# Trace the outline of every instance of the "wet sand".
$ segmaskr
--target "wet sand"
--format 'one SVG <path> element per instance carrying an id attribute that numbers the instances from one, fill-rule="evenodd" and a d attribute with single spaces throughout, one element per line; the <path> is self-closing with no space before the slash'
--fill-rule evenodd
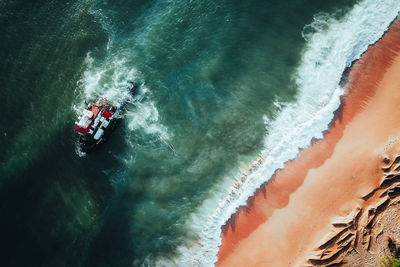
<path id="1" fill-rule="evenodd" d="M 308 149 L 301 151 L 298 158 L 285 164 L 284 169 L 276 172 L 273 178 L 259 189 L 249 201 L 249 205 L 240 209 L 223 228 L 222 244 L 219 251 L 217 266 L 294 266 L 312 264 L 309 260 L 323 241 L 332 233 L 332 222 L 335 218 L 348 216 L 353 210 L 361 209 L 370 204 L 364 197 L 380 186 L 383 175 L 382 166 L 383 158 L 393 158 L 400 149 L 400 140 L 396 139 L 400 134 L 400 21 L 391 25 L 390 30 L 357 61 L 352 67 L 346 87 L 347 93 L 342 100 L 342 104 L 323 139 L 314 141 Z"/>

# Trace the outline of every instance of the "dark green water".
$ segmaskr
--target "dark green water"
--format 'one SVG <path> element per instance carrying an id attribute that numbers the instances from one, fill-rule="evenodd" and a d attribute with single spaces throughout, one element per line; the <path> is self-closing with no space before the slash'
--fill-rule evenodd
<path id="1" fill-rule="evenodd" d="M 0 105 L 2 109 L 0 119 L 0 159 L 1 251 L 0 266 L 152 266 L 159 257 L 174 258 L 177 247 L 193 240 L 195 234 L 188 230 L 187 221 L 206 199 L 210 199 L 226 177 L 235 174 L 240 166 L 249 162 L 261 151 L 267 131 L 264 116 L 273 119 L 280 106 L 273 103 L 288 103 L 296 100 L 297 90 L 293 78 L 305 47 L 301 32 L 317 12 L 347 11 L 356 1 L 320 1 L 314 0 L 266 1 L 21 1 L 0 1 Z M 143 84 L 129 105 L 125 121 L 101 149 L 81 159 L 75 152 L 74 135 L 75 106 L 81 105 L 85 99 L 103 94 L 118 98 L 120 85 L 129 78 Z"/>

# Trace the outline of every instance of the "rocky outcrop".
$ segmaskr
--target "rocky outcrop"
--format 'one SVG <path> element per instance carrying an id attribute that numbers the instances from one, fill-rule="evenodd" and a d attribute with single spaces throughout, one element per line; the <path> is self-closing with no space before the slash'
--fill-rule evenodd
<path id="1" fill-rule="evenodd" d="M 347 254 L 356 253 L 360 250 L 374 254 L 371 249 L 377 238 L 384 234 L 384 225 L 380 221 L 380 217 L 389 207 L 400 204 L 400 155 L 391 160 L 389 157 L 384 157 L 382 161 L 382 178 L 379 186 L 367 194 L 361 197 L 363 203 L 346 216 L 337 218 L 332 221 L 332 230 L 315 250 L 314 254 L 310 256 L 305 266 L 337 266 L 348 265 L 346 258 Z M 392 238 L 385 237 L 388 240 L 394 242 Z"/>

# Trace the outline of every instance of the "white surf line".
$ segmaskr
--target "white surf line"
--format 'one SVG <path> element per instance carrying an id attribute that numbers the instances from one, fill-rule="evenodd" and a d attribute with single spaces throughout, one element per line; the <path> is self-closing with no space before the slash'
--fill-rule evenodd
<path id="1" fill-rule="evenodd" d="M 307 41 L 307 48 L 302 58 L 300 67 L 298 68 L 296 81 L 299 92 L 297 102 L 287 105 L 271 124 L 269 134 L 265 139 L 264 148 L 259 156 L 250 167 L 248 171 L 240 175 L 227 192 L 217 192 L 212 200 L 207 200 L 203 206 L 194 214 L 188 225 L 195 224 L 192 229 L 199 238 L 191 247 L 180 247 L 178 250 L 181 256 L 177 259 L 165 261 L 161 259 L 156 265 L 163 266 L 177 265 L 182 266 L 213 266 L 217 259 L 218 248 L 221 243 L 221 228 L 236 210 L 247 201 L 262 184 L 269 180 L 276 170 L 283 167 L 284 163 L 297 157 L 299 149 L 308 147 L 313 138 L 322 138 L 324 132 L 333 118 L 334 112 L 340 105 L 340 96 L 344 94 L 344 90 L 339 85 L 343 71 L 348 67 L 366 51 L 369 45 L 379 40 L 390 24 L 396 17 L 400 9 L 400 2 L 396 0 L 375 1 L 371 0 L 365 0 L 356 5 L 348 14 L 338 21 L 326 14 L 317 15 L 308 27 L 315 31 L 311 34 L 303 34 Z M 218 203 L 211 215 L 208 205 L 213 202 Z"/>

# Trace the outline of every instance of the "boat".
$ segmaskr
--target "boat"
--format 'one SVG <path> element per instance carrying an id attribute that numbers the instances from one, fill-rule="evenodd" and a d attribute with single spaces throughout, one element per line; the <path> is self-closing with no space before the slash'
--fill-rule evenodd
<path id="1" fill-rule="evenodd" d="M 78 136 L 78 144 L 83 156 L 89 151 L 93 150 L 108 139 L 111 133 L 115 130 L 116 126 L 123 118 L 123 105 L 118 105 L 107 99 L 103 98 L 99 98 L 92 103 L 88 103 L 85 109 L 80 114 L 76 123 L 75 130 Z M 139 85 L 132 82 L 128 82 L 132 95 Z"/>

